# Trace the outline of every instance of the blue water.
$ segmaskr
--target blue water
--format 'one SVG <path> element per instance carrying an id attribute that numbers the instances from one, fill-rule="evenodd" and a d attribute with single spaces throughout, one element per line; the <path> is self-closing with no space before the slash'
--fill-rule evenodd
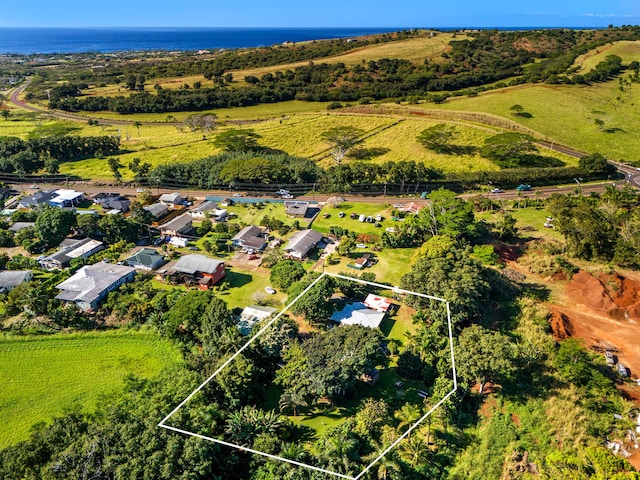
<path id="1" fill-rule="evenodd" d="M 362 35 L 395 31 L 401 28 L 89 28 L 85 29 L 71 28 L 0 28 L 0 53 L 17 53 L 21 54 L 48 53 L 106 52 L 136 50 L 192 50 L 249 47 L 274 45 L 287 41 L 295 42 L 335 38 L 345 38 Z"/>

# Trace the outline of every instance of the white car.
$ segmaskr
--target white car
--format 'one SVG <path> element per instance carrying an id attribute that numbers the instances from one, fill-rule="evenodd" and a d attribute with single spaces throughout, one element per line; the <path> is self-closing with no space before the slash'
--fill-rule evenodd
<path id="1" fill-rule="evenodd" d="M 145 189 L 143 188 L 137 188 L 136 191 L 137 193 L 141 193 L 145 192 Z"/>
<path id="2" fill-rule="evenodd" d="M 290 194 L 290 191 L 283 189 L 281 189 L 277 191 L 277 194 L 280 195 L 286 195 Z"/>
<path id="3" fill-rule="evenodd" d="M 286 199 L 290 199 L 294 198 L 294 196 L 290 194 L 285 194 L 281 195 L 281 198 Z"/>
<path id="4" fill-rule="evenodd" d="M 37 185 L 32 185 L 28 188 L 33 189 L 38 189 L 41 188 Z"/>
<path id="5" fill-rule="evenodd" d="M 505 191 L 499 188 L 494 188 L 489 192 L 495 194 L 501 193 L 505 193 L 503 192 Z"/>
<path id="6" fill-rule="evenodd" d="M 241 197 L 244 195 L 241 193 L 235 193 L 231 196 L 236 197 Z"/>
<path id="7" fill-rule="evenodd" d="M 367 246 L 366 245 L 362 243 L 360 243 L 356 244 L 356 247 L 359 248 L 367 248 Z"/>
<path id="8" fill-rule="evenodd" d="M 271 287 L 272 286 L 267 286 L 266 288 L 265 286 L 265 291 L 270 294 L 272 295 L 276 293 L 276 290 Z"/>

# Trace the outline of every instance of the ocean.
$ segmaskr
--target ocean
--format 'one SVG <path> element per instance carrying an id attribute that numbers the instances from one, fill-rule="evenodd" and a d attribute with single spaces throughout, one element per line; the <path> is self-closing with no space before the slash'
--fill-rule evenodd
<path id="1" fill-rule="evenodd" d="M 0 28 L 0 53 L 35 54 L 130 51 L 136 50 L 165 50 L 170 51 L 203 50 L 252 47 L 273 45 L 289 41 L 295 42 L 337 38 L 346 38 L 370 34 L 397 31 L 402 28 L 157 28 Z"/>

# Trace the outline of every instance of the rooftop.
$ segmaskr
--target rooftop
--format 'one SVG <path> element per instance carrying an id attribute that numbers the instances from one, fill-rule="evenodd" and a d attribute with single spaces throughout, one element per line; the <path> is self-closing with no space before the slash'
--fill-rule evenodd
<path id="1" fill-rule="evenodd" d="M 10 270 L 0 271 L 0 290 L 11 289 L 16 287 L 31 278 L 32 274 L 32 270 L 18 270 L 14 271 Z"/>
<path id="2" fill-rule="evenodd" d="M 184 255 L 178 260 L 173 268 L 173 271 L 194 275 L 197 272 L 212 274 L 220 265 L 224 265 L 223 261 L 215 259 L 199 254 L 192 254 L 190 255 Z"/>
<path id="3" fill-rule="evenodd" d="M 341 324 L 342 325 L 360 325 L 371 328 L 378 328 L 383 321 L 385 314 L 384 312 L 380 312 L 367 308 L 365 304 L 361 302 L 357 302 L 355 303 L 346 305 L 341 311 L 334 313 L 331 317 L 332 320 Z"/>
<path id="4" fill-rule="evenodd" d="M 161 230 L 169 230 L 179 232 L 186 229 L 187 227 L 191 228 L 192 220 L 191 216 L 185 213 L 175 218 L 164 224 L 160 225 Z"/>
<path id="5" fill-rule="evenodd" d="M 303 230 L 296 233 L 290 238 L 288 243 L 284 248 L 285 251 L 294 251 L 304 255 L 322 240 L 323 235 L 316 231 L 309 229 Z"/>
<path id="6" fill-rule="evenodd" d="M 135 271 L 133 267 L 121 265 L 117 265 L 101 262 L 99 262 L 93 265 L 81 267 L 74 275 L 56 286 L 62 291 L 55 297 L 60 300 L 71 301 L 81 301 L 90 303 L 98 299 L 103 292 L 115 283 Z"/>

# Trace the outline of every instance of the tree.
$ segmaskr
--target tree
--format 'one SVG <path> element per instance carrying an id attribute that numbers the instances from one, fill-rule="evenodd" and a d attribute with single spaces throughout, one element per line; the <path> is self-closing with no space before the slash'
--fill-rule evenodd
<path id="1" fill-rule="evenodd" d="M 241 152 L 249 152 L 261 150 L 261 148 L 257 141 L 261 136 L 251 129 L 245 129 L 231 128 L 216 135 L 216 136 L 212 143 L 215 146 L 225 151 L 230 152 L 234 151 Z"/>
<path id="2" fill-rule="evenodd" d="M 128 243 L 133 243 L 139 238 L 141 231 L 141 226 L 132 219 L 119 215 L 104 215 L 99 218 L 98 223 L 99 230 L 105 237 L 107 242 L 112 244 L 121 241 Z"/>
<path id="3" fill-rule="evenodd" d="M 601 174 L 608 171 L 611 168 L 607 162 L 605 157 L 599 153 L 595 153 L 593 154 L 587 155 L 580 158 L 579 163 L 579 167 L 580 171 L 586 174 Z"/>
<path id="4" fill-rule="evenodd" d="M 35 222 L 35 231 L 39 238 L 46 242 L 49 247 L 58 246 L 62 240 L 68 236 L 76 222 L 76 215 L 71 211 L 53 207 L 47 206 L 39 213 Z"/>
<path id="5" fill-rule="evenodd" d="M 454 126 L 443 124 L 437 124 L 422 131 L 416 138 L 417 141 L 427 148 L 439 153 L 451 153 L 451 142 L 455 137 L 457 132 Z"/>
<path id="6" fill-rule="evenodd" d="M 496 381 L 508 375 L 514 368 L 513 360 L 514 352 L 513 346 L 509 339 L 500 333 L 490 331 L 478 325 L 472 325 L 462 331 L 457 343 L 456 356 L 456 363 L 459 376 L 469 382 L 474 382 L 479 385 L 479 394 L 483 393 L 486 383 L 490 381 Z"/>
<path id="7" fill-rule="evenodd" d="M 304 276 L 306 272 L 303 266 L 300 262 L 289 260 L 283 260 L 274 265 L 270 274 L 270 281 L 272 285 L 279 289 L 287 291 L 291 286 L 294 283 L 298 281 Z"/>
<path id="8" fill-rule="evenodd" d="M 510 107 L 510 111 L 513 112 L 514 115 L 520 115 L 523 111 L 524 113 L 524 107 L 518 104 L 515 104 Z"/>
<path id="9" fill-rule="evenodd" d="M 343 236 L 340 240 L 337 250 L 338 254 L 342 256 L 349 256 L 352 251 L 356 248 L 356 240 L 353 238 L 347 236 Z"/>
<path id="10" fill-rule="evenodd" d="M 339 165 L 345 156 L 348 150 L 358 142 L 359 138 L 363 136 L 364 132 L 360 129 L 352 126 L 343 126 L 341 127 L 334 127 L 322 133 L 321 138 L 325 140 L 330 146 L 330 151 L 337 165 Z"/>
<path id="11" fill-rule="evenodd" d="M 291 307 L 291 312 L 295 315 L 303 315 L 306 321 L 312 324 L 326 322 L 333 312 L 329 300 L 334 290 L 334 285 L 331 277 L 325 277 L 317 283 Z M 291 285 L 288 291 L 290 300 L 296 298 L 312 281 L 305 278 Z"/>
<path id="12" fill-rule="evenodd" d="M 134 127 L 136 127 L 139 138 L 140 138 L 140 126 L 142 126 L 142 123 L 139 121 L 134 121 L 133 123 Z"/>
<path id="13" fill-rule="evenodd" d="M 120 162 L 118 158 L 113 157 L 109 157 L 107 161 L 108 161 L 108 166 L 117 182 L 120 183 L 122 178 L 122 174 L 121 174 L 120 170 L 123 166 Z"/>
<path id="14" fill-rule="evenodd" d="M 77 229 L 80 234 L 87 237 L 91 237 L 95 238 L 95 236 L 98 230 L 98 217 L 95 215 L 85 214 L 87 215 L 79 215 L 77 219 Z"/>
<path id="15" fill-rule="evenodd" d="M 473 204 L 457 197 L 456 193 L 442 188 L 432 192 L 428 196 L 428 205 L 420 211 L 417 218 L 419 225 L 424 225 L 433 236 L 440 235 L 444 235 L 454 239 L 471 236 L 474 232 L 475 220 L 473 210 Z"/>
<path id="16" fill-rule="evenodd" d="M 509 168 L 518 167 L 525 163 L 528 154 L 538 151 L 534 144 L 534 140 L 531 135 L 513 132 L 508 132 L 495 135 L 486 139 L 483 146 L 480 151 L 482 156 L 494 161 L 502 168 Z"/>

